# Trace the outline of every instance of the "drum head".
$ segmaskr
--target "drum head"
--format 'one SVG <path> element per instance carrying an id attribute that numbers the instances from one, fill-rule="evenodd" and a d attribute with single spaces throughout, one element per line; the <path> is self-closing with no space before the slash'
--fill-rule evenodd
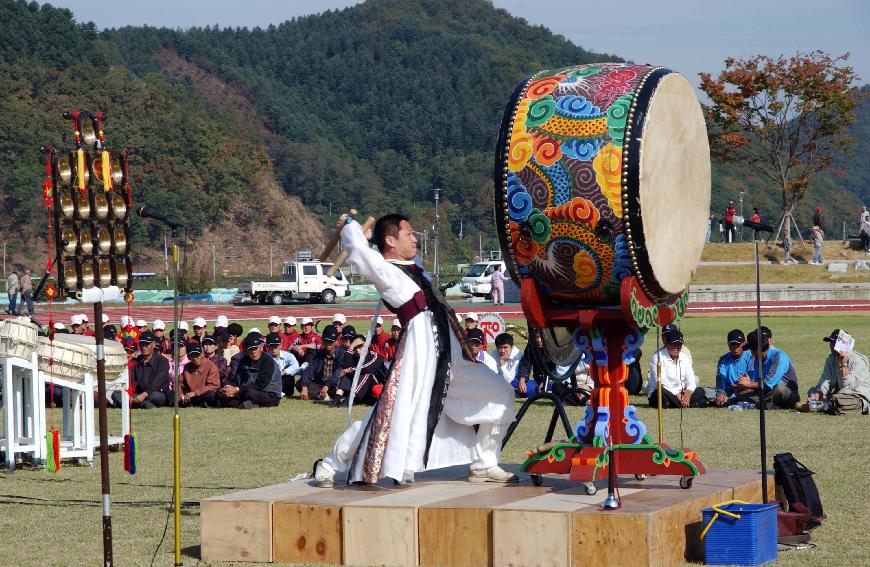
<path id="1" fill-rule="evenodd" d="M 644 237 L 651 270 L 658 287 L 667 294 L 678 294 L 688 285 L 700 259 L 706 237 L 710 203 L 711 171 L 707 133 L 701 107 L 690 83 L 680 75 L 672 73 L 662 77 L 651 98 L 641 140 L 639 190 L 640 206 Z"/>

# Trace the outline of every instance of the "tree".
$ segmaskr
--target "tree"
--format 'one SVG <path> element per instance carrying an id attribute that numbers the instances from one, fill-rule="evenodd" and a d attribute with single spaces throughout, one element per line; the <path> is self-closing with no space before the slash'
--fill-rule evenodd
<path id="1" fill-rule="evenodd" d="M 784 233 L 789 235 L 793 209 L 806 194 L 811 180 L 830 167 L 834 158 L 841 152 L 849 152 L 851 139 L 843 134 L 843 129 L 854 121 L 853 110 L 863 95 L 850 86 L 858 79 L 852 67 L 845 65 L 849 54 L 833 57 L 820 50 L 807 54 L 797 54 L 791 58 L 757 55 L 745 60 L 725 59 L 725 68 L 715 80 L 709 73 L 701 73 L 701 88 L 713 103 L 705 109 L 711 129 L 711 149 L 714 157 L 723 162 L 735 161 L 748 165 L 773 184 L 781 192 Z"/>

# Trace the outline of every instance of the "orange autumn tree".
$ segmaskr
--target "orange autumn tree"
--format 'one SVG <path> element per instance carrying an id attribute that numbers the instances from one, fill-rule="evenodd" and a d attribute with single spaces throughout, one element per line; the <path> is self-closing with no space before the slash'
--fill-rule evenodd
<path id="1" fill-rule="evenodd" d="M 748 165 L 768 180 L 781 192 L 784 234 L 789 234 L 793 211 L 798 202 L 804 197 L 813 178 L 830 167 L 837 152 L 849 152 L 851 139 L 843 134 L 844 128 L 854 121 L 853 109 L 859 101 L 859 93 L 851 86 L 858 78 L 847 64 L 848 53 L 834 58 L 820 50 L 807 54 L 797 54 L 791 58 L 757 55 L 745 60 L 725 59 L 725 68 L 715 80 L 709 73 L 701 73 L 701 87 L 713 104 L 706 107 L 713 156 L 721 162 L 738 162 Z"/>

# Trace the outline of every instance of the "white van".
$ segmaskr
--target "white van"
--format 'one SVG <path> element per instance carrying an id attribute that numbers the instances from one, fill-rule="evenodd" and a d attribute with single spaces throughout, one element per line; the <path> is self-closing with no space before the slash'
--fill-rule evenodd
<path id="1" fill-rule="evenodd" d="M 501 271 L 508 277 L 505 262 L 499 260 L 497 261 L 486 261 L 473 264 L 463 275 L 460 284 L 460 292 L 467 293 L 476 296 L 486 297 L 490 295 L 491 291 L 491 286 L 490 279 L 497 266 L 501 266 Z"/>

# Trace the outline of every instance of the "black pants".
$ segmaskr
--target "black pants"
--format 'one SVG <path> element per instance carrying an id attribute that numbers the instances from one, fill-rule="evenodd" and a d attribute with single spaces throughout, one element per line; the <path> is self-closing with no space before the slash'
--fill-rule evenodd
<path id="1" fill-rule="evenodd" d="M 282 391 L 288 398 L 293 396 L 295 392 L 296 388 L 296 375 L 282 375 Z"/>
<path id="2" fill-rule="evenodd" d="M 861 246 L 862 250 L 869 251 L 870 251 L 870 235 L 869 235 L 865 233 L 861 233 L 860 236 Z"/>
<path id="3" fill-rule="evenodd" d="M 800 399 L 799 395 L 783 384 L 777 384 L 772 391 L 767 391 L 765 395 L 766 404 L 766 409 L 793 409 Z M 747 390 L 737 394 L 729 400 L 729 405 L 744 401 L 749 401 L 757 406 L 760 401 L 760 395 L 758 390 Z"/>
<path id="4" fill-rule="evenodd" d="M 379 384 L 372 374 L 368 374 L 361 377 L 356 389 L 354 403 L 359 403 L 369 405 L 373 405 L 377 400 L 372 390 L 374 386 Z M 342 389 L 345 395 L 350 395 L 350 391 L 352 387 L 352 381 L 353 375 L 342 377 L 339 381 L 337 389 Z"/>
<path id="5" fill-rule="evenodd" d="M 243 407 L 244 402 L 249 401 L 260 407 L 273 407 L 278 405 L 281 398 L 270 392 L 266 392 L 250 388 L 240 392 L 236 397 L 229 397 L 219 394 L 217 400 L 219 406 L 226 407 L 232 407 L 239 408 Z"/>
<path id="6" fill-rule="evenodd" d="M 662 388 L 662 408 L 665 409 L 683 407 L 679 397 L 666 389 Z M 701 407 L 707 407 L 708 403 L 704 391 L 703 387 L 698 387 L 693 391 L 690 399 L 689 406 L 694 408 Z M 657 393 L 654 392 L 649 398 L 649 405 L 653 408 L 658 408 L 658 404 Z"/>
<path id="7" fill-rule="evenodd" d="M 218 404 L 217 399 L 217 391 L 207 391 L 201 395 L 192 397 L 186 405 L 193 407 L 202 407 L 215 406 Z"/>
<path id="8" fill-rule="evenodd" d="M 725 229 L 726 241 L 727 243 L 731 243 L 735 242 L 735 235 L 736 237 L 735 228 L 733 222 L 725 221 L 724 225 Z"/>
<path id="9" fill-rule="evenodd" d="M 131 407 L 135 409 L 151 409 L 167 405 L 168 399 L 172 397 L 172 393 L 166 393 L 159 391 L 154 391 L 145 400 L 140 403 L 131 403 Z M 126 392 L 118 391 L 114 391 L 111 396 L 114 407 L 121 408 L 122 396 L 126 395 Z"/>

